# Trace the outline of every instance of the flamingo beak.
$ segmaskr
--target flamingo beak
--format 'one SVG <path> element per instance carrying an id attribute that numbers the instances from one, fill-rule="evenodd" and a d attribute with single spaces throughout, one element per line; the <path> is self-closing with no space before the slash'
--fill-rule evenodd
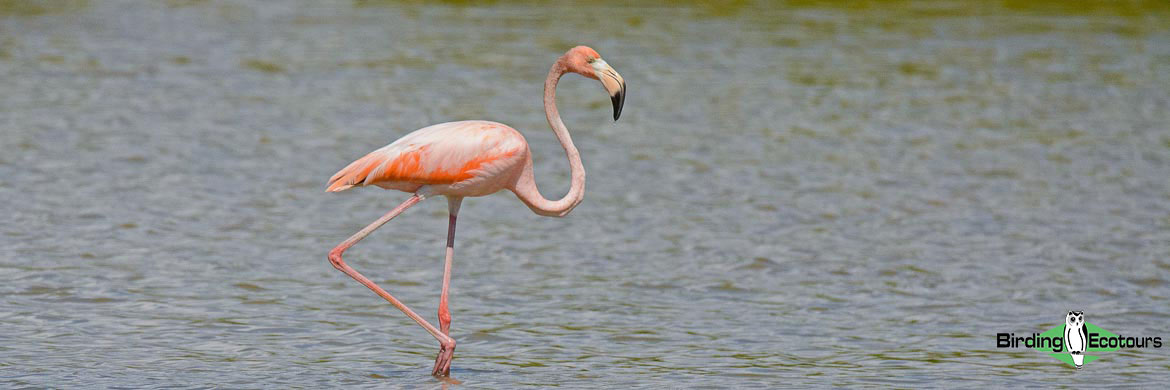
<path id="1" fill-rule="evenodd" d="M 599 58 L 592 65 L 598 78 L 610 96 L 613 105 L 615 122 L 620 116 L 624 103 L 626 92 L 625 79 L 603 60 Z"/>

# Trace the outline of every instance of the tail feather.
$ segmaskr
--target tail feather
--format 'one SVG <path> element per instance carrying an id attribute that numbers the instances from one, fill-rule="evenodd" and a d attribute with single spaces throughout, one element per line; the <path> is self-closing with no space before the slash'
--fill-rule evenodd
<path id="1" fill-rule="evenodd" d="M 358 185 L 364 185 L 366 180 L 369 175 L 382 161 L 372 153 L 353 162 L 332 176 L 327 184 L 326 192 L 336 192 L 343 191 Z"/>

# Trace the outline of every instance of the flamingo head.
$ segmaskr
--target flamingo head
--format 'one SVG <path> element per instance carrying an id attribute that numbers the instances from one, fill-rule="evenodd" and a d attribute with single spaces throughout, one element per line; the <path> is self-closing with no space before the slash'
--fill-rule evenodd
<path id="1" fill-rule="evenodd" d="M 626 89 L 624 79 L 603 59 L 597 51 L 587 46 L 578 46 L 569 50 L 562 58 L 567 70 L 601 82 L 603 86 L 610 96 L 613 104 L 615 121 L 619 118 L 624 104 L 625 94 Z"/>

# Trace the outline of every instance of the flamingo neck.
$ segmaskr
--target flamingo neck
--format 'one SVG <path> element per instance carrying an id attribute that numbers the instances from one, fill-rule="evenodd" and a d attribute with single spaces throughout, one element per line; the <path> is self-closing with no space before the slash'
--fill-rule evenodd
<path id="1" fill-rule="evenodd" d="M 537 188 L 534 177 L 531 157 L 527 158 L 522 172 L 513 190 L 520 200 L 536 213 L 540 215 L 561 217 L 566 215 L 582 201 L 584 195 L 585 177 L 585 171 L 578 151 L 573 143 L 569 133 L 559 115 L 555 101 L 556 87 L 560 79 L 568 70 L 563 56 L 551 68 L 545 82 L 544 89 L 544 106 L 547 120 L 554 133 L 564 149 L 570 165 L 570 173 L 571 177 L 570 188 L 567 194 L 559 200 L 550 200 L 545 198 Z"/>

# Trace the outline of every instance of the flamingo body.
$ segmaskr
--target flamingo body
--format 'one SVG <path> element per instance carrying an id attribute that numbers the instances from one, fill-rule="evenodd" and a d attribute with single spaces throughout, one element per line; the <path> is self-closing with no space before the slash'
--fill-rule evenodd
<path id="1" fill-rule="evenodd" d="M 557 200 L 546 199 L 539 193 L 533 175 L 533 166 L 528 144 L 519 132 L 503 124 L 487 121 L 463 121 L 442 123 L 417 130 L 354 161 L 331 177 L 327 185 L 327 192 L 338 192 L 357 186 L 373 186 L 413 193 L 411 197 L 331 250 L 328 257 L 332 265 L 389 302 L 422 327 L 441 344 L 432 375 L 448 377 L 456 343 L 450 335 L 451 313 L 448 304 L 448 295 L 454 252 L 454 236 L 457 217 L 463 197 L 482 196 L 508 189 L 537 215 L 564 217 L 584 199 L 585 173 L 581 158 L 556 108 L 555 101 L 556 85 L 565 73 L 574 73 L 599 81 L 609 94 L 614 108 L 614 121 L 619 118 L 625 97 L 625 83 L 623 78 L 591 48 L 579 45 L 569 50 L 553 64 L 545 81 L 543 102 L 549 126 L 565 151 L 570 170 L 570 186 L 565 196 Z M 439 326 L 434 326 L 382 288 L 347 264 L 341 256 L 344 252 L 378 228 L 417 203 L 433 195 L 444 195 L 448 198 L 449 219 L 443 278 L 438 314 Z"/>
<path id="2" fill-rule="evenodd" d="M 523 171 L 524 161 L 531 161 L 528 145 L 521 133 L 511 127 L 495 122 L 474 120 L 442 123 L 419 129 L 382 148 L 378 149 L 355 161 L 330 178 L 327 191 L 332 192 L 342 191 L 357 186 L 373 185 L 384 188 L 414 193 L 424 186 L 429 186 L 429 194 L 466 197 L 487 195 L 513 186 Z"/>

